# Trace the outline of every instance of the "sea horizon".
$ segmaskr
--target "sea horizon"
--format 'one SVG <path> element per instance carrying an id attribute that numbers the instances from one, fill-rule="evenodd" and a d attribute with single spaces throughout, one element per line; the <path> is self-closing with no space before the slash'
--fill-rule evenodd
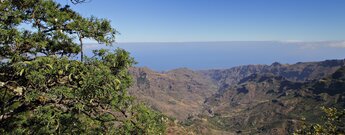
<path id="1" fill-rule="evenodd" d="M 156 71 L 167 71 L 179 68 L 188 68 L 193 70 L 224 69 L 244 65 L 257 65 L 255 64 L 269 65 L 275 62 L 278 62 L 282 64 L 293 64 L 298 62 L 317 61 L 336 59 L 344 59 L 345 43 L 344 41 L 201 41 L 195 42 L 120 42 L 116 43 L 111 46 L 106 46 L 99 44 L 91 43 L 85 44 L 85 49 L 86 55 L 91 56 L 92 52 L 91 50 L 103 48 L 112 50 L 116 48 L 122 48 L 130 52 L 132 57 L 139 63 L 134 66 L 143 67 L 147 67 Z"/>

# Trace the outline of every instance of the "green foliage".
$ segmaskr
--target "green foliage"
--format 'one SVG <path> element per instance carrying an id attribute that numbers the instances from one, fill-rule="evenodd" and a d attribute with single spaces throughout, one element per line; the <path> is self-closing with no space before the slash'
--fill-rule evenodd
<path id="1" fill-rule="evenodd" d="M 15 62 L 25 60 L 30 60 L 34 58 L 34 56 L 41 54 L 48 55 L 71 56 L 82 52 L 82 39 L 84 38 L 93 39 L 99 42 L 109 45 L 115 40 L 115 35 L 117 31 L 111 27 L 109 20 L 96 18 L 96 17 L 85 18 L 70 9 L 68 5 L 62 6 L 51 0 L 27 0 L 23 1 L 13 0 L 8 0 L 0 3 L 0 55 Z M 22 25 L 31 26 L 31 29 L 21 29 Z M 79 39 L 80 45 L 76 44 L 76 39 Z"/>
<path id="2" fill-rule="evenodd" d="M 0 3 L 0 59 L 0 101 L 0 134 L 159 134 L 164 133 L 165 127 L 162 115 L 140 104 L 136 104 L 126 90 L 131 84 L 132 79 L 128 72 L 128 68 L 136 62 L 124 49 L 117 49 L 113 52 L 106 50 L 96 50 L 93 57 L 86 58 L 84 62 L 73 59 L 72 56 L 81 52 L 81 46 L 74 42 L 76 38 L 90 38 L 109 45 L 114 41 L 116 31 L 110 27 L 110 21 L 93 17 L 89 18 L 84 18 L 66 6 L 63 7 L 51 0 L 29 0 L 23 1 L 10 0 Z M 20 29 L 23 23 L 31 25 L 32 29 Z"/>
<path id="3" fill-rule="evenodd" d="M 306 124 L 304 123 L 301 129 L 297 130 L 294 134 L 299 135 L 297 134 L 310 135 L 336 135 L 345 134 L 345 110 L 339 110 L 335 108 L 328 108 L 322 107 L 322 111 L 323 110 L 325 114 L 324 118 L 323 118 L 325 122 L 321 124 Z"/>
<path id="4" fill-rule="evenodd" d="M 84 133 L 107 133 L 130 134 L 144 134 L 163 133 L 165 128 L 162 120 L 163 116 L 142 105 L 138 105 L 134 104 L 133 98 L 127 94 L 126 88 L 131 84 L 131 78 L 126 69 L 134 62 L 127 52 L 118 48 L 114 53 L 107 53 L 89 59 L 84 63 L 74 60 L 70 60 L 65 57 L 61 58 L 54 56 L 50 56 L 38 57 L 32 61 L 20 62 L 13 64 L 13 72 L 15 73 L 12 77 L 18 79 L 5 81 L 1 80 L 1 104 L 2 108 L 0 117 L 1 131 L 5 133 L 23 133 L 27 134 L 40 133 L 73 133 L 77 134 Z"/>

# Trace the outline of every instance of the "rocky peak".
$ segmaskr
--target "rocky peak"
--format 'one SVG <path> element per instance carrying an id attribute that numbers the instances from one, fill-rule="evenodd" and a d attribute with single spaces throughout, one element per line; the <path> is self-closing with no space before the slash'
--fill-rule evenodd
<path id="1" fill-rule="evenodd" d="M 278 62 L 275 62 L 270 65 L 273 67 L 278 67 L 283 65 Z"/>

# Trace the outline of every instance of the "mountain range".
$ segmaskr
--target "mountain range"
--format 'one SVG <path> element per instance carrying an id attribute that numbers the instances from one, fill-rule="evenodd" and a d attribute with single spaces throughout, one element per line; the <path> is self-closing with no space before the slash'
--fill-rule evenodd
<path id="1" fill-rule="evenodd" d="M 318 118 L 322 115 L 321 106 L 344 108 L 345 102 L 344 87 L 345 89 L 345 60 L 327 60 L 318 62 L 301 62 L 294 64 L 281 64 L 277 62 L 270 65 L 247 65 L 224 69 L 200 70 L 196 71 L 183 68 L 173 70 L 165 72 L 156 72 L 144 67 L 135 67 L 130 69 L 134 82 L 129 92 L 140 101 L 144 102 L 156 110 L 172 118 L 189 130 L 197 134 L 290 134 L 303 123 L 303 119 L 310 123 L 322 121 Z"/>

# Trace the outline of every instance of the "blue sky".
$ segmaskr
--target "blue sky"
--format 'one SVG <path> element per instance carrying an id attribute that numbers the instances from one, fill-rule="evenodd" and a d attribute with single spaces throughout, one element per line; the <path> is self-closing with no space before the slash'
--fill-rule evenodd
<path id="1" fill-rule="evenodd" d="M 89 2 L 79 5 L 72 5 L 72 7 L 84 16 L 94 15 L 98 17 L 110 19 L 113 26 L 122 34 L 117 36 L 117 42 L 175 42 L 198 41 L 297 41 L 318 41 L 345 40 L 345 0 L 93 0 Z M 66 0 L 56 0 L 62 4 L 71 4 Z"/>

